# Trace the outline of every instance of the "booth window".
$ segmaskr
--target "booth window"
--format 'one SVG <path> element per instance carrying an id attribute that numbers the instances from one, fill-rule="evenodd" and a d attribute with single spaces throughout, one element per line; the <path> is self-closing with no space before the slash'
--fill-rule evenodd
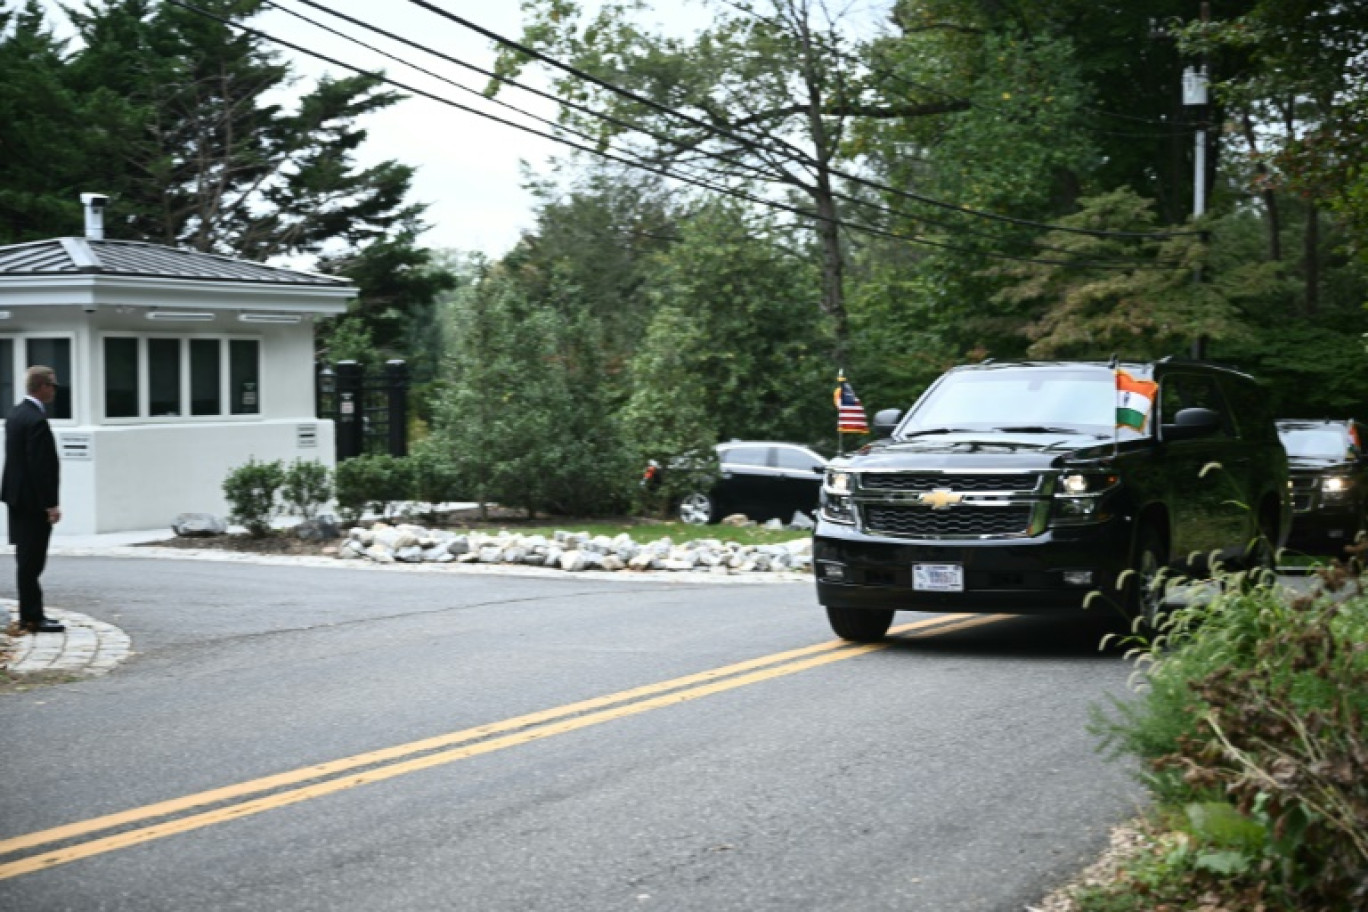
<path id="1" fill-rule="evenodd" d="M 221 371 L 221 345 L 218 339 L 191 339 L 189 343 L 190 353 L 191 414 L 197 416 L 222 414 Z"/>
<path id="2" fill-rule="evenodd" d="M 0 339 L 0 405 L 7 410 L 18 401 L 15 385 L 14 342 L 11 338 Z"/>
<path id="3" fill-rule="evenodd" d="M 147 342 L 148 350 L 148 370 L 149 412 L 151 417 L 175 417 L 181 415 L 181 339 L 149 338 Z"/>
<path id="4" fill-rule="evenodd" d="M 231 414 L 258 414 L 260 409 L 259 400 L 259 342 L 255 340 L 230 340 L 230 370 Z"/>
<path id="5" fill-rule="evenodd" d="M 180 338 L 163 336 L 110 335 L 103 337 L 105 419 L 195 416 L 258 415 L 260 341 L 211 337 Z"/>
<path id="6" fill-rule="evenodd" d="M 139 417 L 139 383 L 138 354 L 139 342 L 138 338 L 108 337 L 104 339 L 104 364 L 105 416 L 111 418 Z"/>
<path id="7" fill-rule="evenodd" d="M 72 419 L 72 409 L 71 338 L 64 338 L 29 337 L 25 339 L 26 347 L 25 370 L 28 366 L 41 364 L 53 368 L 56 373 L 59 383 L 54 400 L 48 408 L 48 415 L 55 419 Z"/>

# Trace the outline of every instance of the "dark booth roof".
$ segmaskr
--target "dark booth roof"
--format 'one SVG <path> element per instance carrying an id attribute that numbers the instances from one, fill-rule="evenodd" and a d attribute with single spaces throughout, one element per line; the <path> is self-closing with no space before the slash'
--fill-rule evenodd
<path id="1" fill-rule="evenodd" d="M 48 240 L 0 247 L 0 277 L 17 276 L 107 275 L 185 280 L 239 282 L 281 285 L 327 287 L 346 287 L 352 285 L 348 280 L 320 274 L 271 266 L 233 258 L 141 242 L 78 238 L 57 238 Z"/>

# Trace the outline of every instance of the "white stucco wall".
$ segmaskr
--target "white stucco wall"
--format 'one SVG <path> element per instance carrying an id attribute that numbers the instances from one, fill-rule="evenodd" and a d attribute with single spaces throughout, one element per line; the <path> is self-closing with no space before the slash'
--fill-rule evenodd
<path id="1" fill-rule="evenodd" d="M 229 472 L 253 459 L 263 461 L 304 459 L 334 466 L 334 435 L 332 421 L 312 419 L 284 419 L 248 423 L 74 428 L 58 430 L 59 443 L 69 444 L 75 436 L 89 441 L 88 458 L 66 456 L 62 462 L 63 534 L 73 535 L 117 531 L 169 528 L 176 515 L 187 512 L 207 512 L 226 518 L 230 507 L 222 495 L 222 482 Z"/>
<path id="2" fill-rule="evenodd" d="M 179 512 L 209 512 L 226 518 L 229 509 L 220 489 L 228 472 L 254 458 L 260 461 L 309 459 L 334 467 L 335 439 L 332 422 L 315 418 L 314 320 L 344 310 L 343 291 L 225 285 L 212 287 L 134 278 L 60 276 L 37 290 L 0 283 L 0 336 L 15 339 L 15 360 L 23 359 L 23 340 L 29 336 L 70 338 L 71 366 L 59 379 L 71 397 L 72 417 L 51 420 L 62 454 L 62 522 L 57 532 L 66 535 L 167 528 Z M 114 418 L 104 417 L 104 334 L 146 337 L 255 339 L 259 341 L 259 413 L 254 415 Z M 147 319 L 151 307 L 212 313 L 212 319 L 182 322 Z M 267 324 L 240 320 L 240 313 L 252 311 L 299 315 L 299 323 Z M 21 397 L 22 364 L 15 363 L 15 398 Z M 0 534 L 7 532 L 7 518 L 0 508 Z M 13 402 L 0 403 L 6 415 Z"/>

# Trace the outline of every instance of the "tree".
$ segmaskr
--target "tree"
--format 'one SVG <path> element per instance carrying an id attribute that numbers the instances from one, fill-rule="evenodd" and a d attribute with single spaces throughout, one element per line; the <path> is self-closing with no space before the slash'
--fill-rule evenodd
<path id="1" fill-rule="evenodd" d="M 1368 51 L 1368 10 L 1361 4 L 1319 0 L 1259 0 L 1246 8 L 1222 9 L 1220 17 L 1208 23 L 1194 22 L 1183 34 L 1185 45 L 1192 53 L 1220 54 L 1239 59 L 1241 66 L 1215 72 L 1215 90 L 1224 103 L 1239 113 L 1241 145 L 1237 150 L 1250 162 L 1251 182 L 1267 203 L 1277 191 L 1290 190 L 1311 207 L 1323 207 L 1342 215 L 1349 230 L 1347 244 L 1368 262 L 1368 86 L 1364 84 L 1362 62 Z M 1315 269 L 1315 218 L 1308 209 L 1307 265 Z M 1317 288 L 1308 276 L 1308 300 L 1314 304 Z M 1272 242 L 1276 255 L 1276 232 Z"/>
<path id="2" fill-rule="evenodd" d="M 106 225 L 109 238 L 147 241 L 256 260 L 318 256 L 320 270 L 346 275 L 361 291 L 351 316 L 382 357 L 403 356 L 416 340 L 431 340 L 435 299 L 455 282 L 418 243 L 423 206 L 407 202 L 413 168 L 391 161 L 360 169 L 353 156 L 367 135 L 357 122 L 400 99 L 372 75 L 322 80 L 287 110 L 274 100 L 295 82 L 288 65 L 256 35 L 232 27 L 261 11 L 265 0 L 205 0 L 206 15 L 154 0 L 91 0 L 84 9 L 69 11 L 82 43 L 73 53 L 53 39 L 36 0 L 0 16 L 0 214 L 0 242 L 69 234 L 79 222 L 79 191 L 100 191 L 112 197 Z M 438 352 L 424 348 L 420 353 L 435 362 Z M 329 326 L 319 340 L 329 347 Z"/>
<path id="3" fill-rule="evenodd" d="M 1078 269 L 1043 263 L 1010 264 L 993 270 L 1017 281 L 996 295 L 996 301 L 1016 307 L 1019 331 L 1031 341 L 1026 353 L 1032 357 L 1105 359 L 1116 353 L 1123 358 L 1144 359 L 1183 353 L 1193 336 L 1217 340 L 1237 338 L 1247 330 L 1224 287 L 1195 281 L 1195 274 L 1206 261 L 1206 251 L 1196 236 L 1184 235 L 1160 240 L 1144 237 L 1156 226 L 1152 203 L 1125 189 L 1083 200 L 1078 214 L 1060 220 L 1063 228 L 1091 228 L 1141 237 L 1093 236 L 1056 231 L 1045 235 L 1049 244 L 1073 252 L 1078 260 L 1099 262 L 1127 256 L 1138 265 L 1130 269 Z"/>
<path id="4" fill-rule="evenodd" d="M 630 473 L 596 380 L 602 375 L 592 355 L 597 343 L 590 323 L 567 318 L 565 302 L 548 303 L 529 300 L 501 268 L 494 267 L 459 295 L 446 322 L 452 334 L 447 372 L 448 388 L 438 409 L 436 435 L 445 441 L 462 488 L 483 505 L 493 502 L 525 509 L 531 518 L 541 512 L 602 513 L 625 505 Z"/>
<path id="5" fill-rule="evenodd" d="M 419 247 L 417 237 L 421 227 L 411 222 L 396 228 L 392 236 L 378 238 L 359 250 L 321 260 L 320 267 L 323 271 L 345 276 L 357 284 L 361 292 L 346 317 L 347 321 L 355 321 L 368 336 L 377 358 L 405 357 L 430 371 L 436 368 L 441 355 L 438 335 L 435 331 L 437 299 L 458 285 L 458 276 L 428 249 Z M 321 341 L 327 345 L 330 334 L 325 333 Z"/>
<path id="6" fill-rule="evenodd" d="M 653 457 L 660 443 L 688 445 L 711 430 L 710 444 L 732 437 L 818 442 L 835 429 L 830 394 L 836 376 L 828 358 L 831 326 L 822 319 L 811 257 L 785 250 L 775 239 L 784 233 L 773 223 L 751 218 L 742 206 L 732 202 L 713 202 L 681 222 L 681 240 L 660 258 L 647 290 L 656 314 L 632 367 L 632 396 L 624 411 L 632 426 L 631 435 Z M 670 429 L 658 439 L 653 436 L 656 428 Z"/>
<path id="7" fill-rule="evenodd" d="M 654 257 L 676 241 L 677 204 L 659 177 L 618 166 L 589 163 L 564 186 L 548 178 L 529 184 L 538 201 L 535 226 L 503 260 L 513 279 L 534 299 L 555 300 L 558 286 L 577 289 L 573 302 L 598 323 L 606 348 L 606 370 L 620 374 L 623 365 L 640 341 L 652 311 L 641 290 L 655 266 Z"/>
<path id="8" fill-rule="evenodd" d="M 65 43 L 56 40 L 46 23 L 39 0 L 28 0 L 21 6 L 0 9 L 0 243 L 14 243 L 69 234 L 81 221 L 79 191 L 92 188 L 81 183 L 81 175 L 91 159 L 88 108 L 66 82 Z"/>
<path id="9" fill-rule="evenodd" d="M 770 0 L 762 6 L 747 1 L 717 4 L 714 25 L 688 41 L 645 32 L 632 23 L 630 13 L 647 8 L 644 2 L 608 3 L 581 29 L 579 7 L 565 0 L 529 2 L 524 42 L 538 53 L 566 61 L 578 72 L 558 75 L 557 89 L 565 97 L 560 119 L 566 130 L 642 167 L 665 169 L 754 200 L 768 198 L 787 205 L 818 238 L 820 305 L 832 327 L 832 345 L 838 361 L 842 357 L 848 333 L 844 281 L 846 260 L 841 233 L 841 179 L 838 169 L 848 120 L 855 116 L 892 116 L 865 106 L 855 57 L 844 49 L 851 43 L 826 8 L 812 0 Z M 501 73 L 511 75 L 528 62 L 527 54 L 508 52 Z M 898 106 L 901 114 L 921 113 L 920 107 Z M 945 108 L 944 102 L 931 102 L 935 111 Z"/>
<path id="10" fill-rule="evenodd" d="M 894 401 L 907 404 L 944 367 L 968 358 L 1013 357 L 1024 350 L 1012 316 L 989 307 L 1002 284 L 1002 274 L 984 269 L 984 264 L 1031 260 L 1065 262 L 1072 255 L 1050 247 L 1037 226 L 1069 213 L 1102 160 L 1097 143 L 1084 127 L 1083 111 L 1091 96 L 1070 40 L 1043 33 L 1029 36 L 983 14 L 974 4 L 941 4 L 915 13 L 911 3 L 896 7 L 904 34 L 879 41 L 871 50 L 870 85 L 889 98 L 910 94 L 962 100 L 962 108 L 917 118 L 868 120 L 856 126 L 856 143 L 888 189 L 881 192 L 894 233 L 921 243 L 880 237 L 855 245 L 852 322 L 871 351 L 858 347 L 850 366 L 866 376 L 904 377 Z M 908 344 L 902 347 L 881 334 L 881 327 L 897 327 Z M 921 356 L 892 373 L 890 359 L 906 361 L 911 353 Z"/>
<path id="11" fill-rule="evenodd" d="M 269 99 L 292 81 L 289 67 L 256 36 L 230 27 L 260 11 L 265 0 L 208 0 L 200 6 L 219 19 L 151 0 L 92 0 L 86 10 L 70 12 L 85 46 L 69 60 L 68 85 L 91 102 L 105 173 L 91 174 L 112 197 L 110 235 L 262 260 L 284 255 L 317 254 L 330 242 L 358 248 L 387 235 L 393 225 L 416 219 L 423 207 L 404 202 L 413 169 L 392 162 L 358 170 L 351 157 L 366 135 L 356 120 L 399 100 L 397 94 L 380 90 L 376 77 L 323 78 L 290 113 Z"/>

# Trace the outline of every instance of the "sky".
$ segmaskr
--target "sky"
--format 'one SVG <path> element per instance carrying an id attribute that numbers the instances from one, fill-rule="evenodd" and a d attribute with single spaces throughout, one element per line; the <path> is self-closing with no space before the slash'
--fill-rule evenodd
<path id="1" fill-rule="evenodd" d="M 431 227 L 420 239 L 424 246 L 501 256 L 533 225 L 533 197 L 524 190 L 524 165 L 542 173 L 553 155 L 570 151 L 557 144 L 419 95 L 358 120 L 369 136 L 355 157 L 363 168 L 389 159 L 417 168 L 409 199 L 429 205 L 424 219 Z M 480 92 L 488 80 L 482 75 L 293 0 L 271 0 L 274 6 L 249 23 L 264 33 L 368 70 L 383 69 L 389 78 L 544 132 L 548 128 L 457 87 L 452 82 Z M 406 0 L 327 0 L 322 6 L 482 69 L 492 70 L 496 55 L 495 41 Z M 507 38 L 519 41 L 523 31 L 519 0 L 434 0 L 433 5 Z M 707 12 L 700 0 L 661 0 L 661 12 L 648 19 L 677 34 L 687 34 L 707 24 Z M 352 72 L 295 50 L 275 45 L 308 89 L 324 73 L 342 76 Z M 503 89 L 499 99 L 551 120 L 556 116 L 552 104 L 517 90 Z M 61 38 L 74 34 L 55 0 L 44 0 L 52 27 Z M 291 11 L 374 47 L 372 51 L 285 11 Z M 425 75 L 403 63 L 412 63 L 436 75 Z M 538 84 L 532 73 L 520 80 Z"/>
<path id="2" fill-rule="evenodd" d="M 524 188 L 526 167 L 543 174 L 551 157 L 570 153 L 565 147 L 426 97 L 413 96 L 358 121 L 369 135 L 355 157 L 363 168 L 389 159 L 417 168 L 409 199 L 429 205 L 424 219 L 431 227 L 419 241 L 426 247 L 483 253 L 496 259 L 509 251 L 523 232 L 534 227 L 533 198 Z M 293 0 L 271 0 L 273 7 L 249 23 L 266 34 L 370 70 L 381 69 L 392 79 L 544 132 L 547 128 L 451 84 L 480 91 L 487 81 L 482 75 Z M 497 58 L 494 41 L 408 0 L 328 0 L 320 5 L 487 71 Z M 502 36 L 518 41 L 523 33 L 519 0 L 433 0 L 433 5 Z M 688 35 L 707 25 L 709 12 L 704 0 L 658 0 L 641 21 L 676 35 Z M 350 71 L 280 45 L 275 46 L 308 88 L 325 72 L 349 76 Z M 499 99 L 552 120 L 556 114 L 551 103 L 516 90 L 503 89 Z M 54 0 L 46 0 L 59 36 L 71 33 Z M 289 13 L 294 12 L 375 47 L 369 50 Z M 869 2 L 865 12 L 870 21 L 881 3 Z M 425 75 L 403 64 L 412 63 L 436 75 Z M 583 7 L 596 8 L 598 0 L 582 0 Z M 519 78 L 536 84 L 535 74 Z"/>
<path id="3" fill-rule="evenodd" d="M 514 245 L 523 230 L 533 227 L 532 198 L 523 188 L 522 162 L 539 171 L 558 148 L 554 143 L 417 95 L 359 121 L 369 134 L 357 157 L 363 166 L 391 159 L 417 168 L 410 198 L 428 205 L 425 220 L 433 227 L 420 239 L 425 246 L 502 256 Z M 332 0 L 326 6 L 483 69 L 491 70 L 497 53 L 491 40 L 404 0 Z M 255 22 L 263 32 L 368 68 L 383 68 L 391 78 L 470 107 L 526 124 L 544 132 L 546 128 L 451 85 L 349 42 L 279 10 L 269 10 Z M 479 74 L 289 0 L 278 0 L 280 6 L 299 12 L 463 86 L 480 91 L 487 80 Z M 517 40 L 522 30 L 519 3 L 503 0 L 442 0 L 436 5 L 496 33 Z M 311 82 L 325 71 L 346 76 L 346 71 L 288 49 L 280 49 L 299 73 Z M 556 115 L 547 103 L 523 93 L 504 89 L 501 99 L 551 119 Z"/>

